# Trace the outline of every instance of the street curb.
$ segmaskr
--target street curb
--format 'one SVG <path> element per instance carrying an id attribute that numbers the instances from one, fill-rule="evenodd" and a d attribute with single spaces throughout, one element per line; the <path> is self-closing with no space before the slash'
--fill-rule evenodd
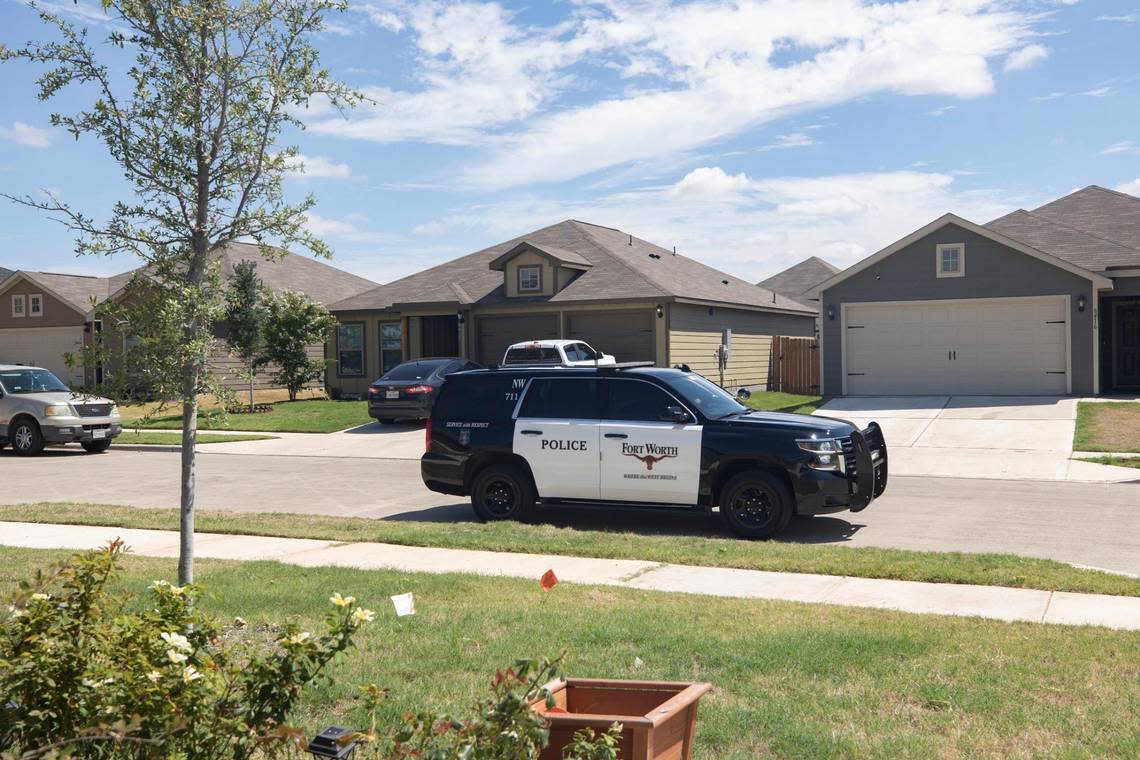
<path id="1" fill-rule="evenodd" d="M 168 444 L 125 444 L 112 444 L 112 449 L 116 450 L 131 451 L 149 451 L 172 452 L 181 451 L 181 446 Z"/>

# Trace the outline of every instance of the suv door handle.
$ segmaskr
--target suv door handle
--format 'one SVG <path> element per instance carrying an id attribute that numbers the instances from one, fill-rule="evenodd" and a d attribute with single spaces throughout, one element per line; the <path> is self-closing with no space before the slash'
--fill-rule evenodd
<path id="1" fill-rule="evenodd" d="M 535 430 L 528 429 L 526 430 L 520 430 L 521 434 L 526 435 L 543 435 L 543 431 Z"/>
<path id="2" fill-rule="evenodd" d="M 607 433 L 603 436 L 606 438 L 615 439 L 627 439 L 629 435 L 622 433 Z"/>

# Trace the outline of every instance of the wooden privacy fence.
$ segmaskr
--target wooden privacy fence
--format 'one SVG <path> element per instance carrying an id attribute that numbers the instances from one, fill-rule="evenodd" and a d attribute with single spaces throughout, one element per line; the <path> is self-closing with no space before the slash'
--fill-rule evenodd
<path id="1" fill-rule="evenodd" d="M 769 367 L 768 390 L 809 395 L 818 394 L 820 387 L 820 372 L 818 338 L 811 338 L 774 336 L 772 340 Z"/>

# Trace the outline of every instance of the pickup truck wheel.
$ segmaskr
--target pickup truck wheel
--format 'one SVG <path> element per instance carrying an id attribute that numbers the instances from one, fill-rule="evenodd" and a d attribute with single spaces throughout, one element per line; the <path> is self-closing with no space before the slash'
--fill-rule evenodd
<path id="1" fill-rule="evenodd" d="M 24 419 L 12 424 L 9 434 L 15 453 L 21 456 L 31 456 L 40 453 L 45 445 L 43 437 L 38 425 L 34 422 Z"/>
<path id="2" fill-rule="evenodd" d="M 722 488 L 719 503 L 721 516 L 730 530 L 742 537 L 752 539 L 769 539 L 788 525 L 794 511 L 792 499 L 784 483 L 774 475 L 761 471 L 748 471 L 735 476 Z"/>
<path id="3" fill-rule="evenodd" d="M 89 453 L 102 453 L 107 451 L 111 445 L 111 441 L 107 440 L 102 441 L 82 442 L 81 445 L 84 450 Z"/>
<path id="4" fill-rule="evenodd" d="M 536 495 L 529 478 L 516 466 L 505 464 L 490 466 L 481 471 L 475 478 L 472 484 L 471 497 L 473 509 L 481 521 L 492 521 L 512 519 L 524 521 L 530 518 L 534 510 Z"/>

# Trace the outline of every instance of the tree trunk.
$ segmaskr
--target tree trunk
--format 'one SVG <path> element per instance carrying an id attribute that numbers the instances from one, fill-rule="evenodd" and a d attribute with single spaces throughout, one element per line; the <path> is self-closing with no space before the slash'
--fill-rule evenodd
<path id="1" fill-rule="evenodd" d="M 183 369 L 183 422 L 181 455 L 180 528 L 180 551 L 178 567 L 179 585 L 193 583 L 195 490 L 196 466 L 195 452 L 197 425 L 198 401 L 196 392 L 198 381 L 196 365 L 190 364 Z"/>
<path id="2" fill-rule="evenodd" d="M 249 367 L 249 411 L 251 414 L 255 411 L 254 388 L 254 382 L 255 364 L 251 359 Z"/>

